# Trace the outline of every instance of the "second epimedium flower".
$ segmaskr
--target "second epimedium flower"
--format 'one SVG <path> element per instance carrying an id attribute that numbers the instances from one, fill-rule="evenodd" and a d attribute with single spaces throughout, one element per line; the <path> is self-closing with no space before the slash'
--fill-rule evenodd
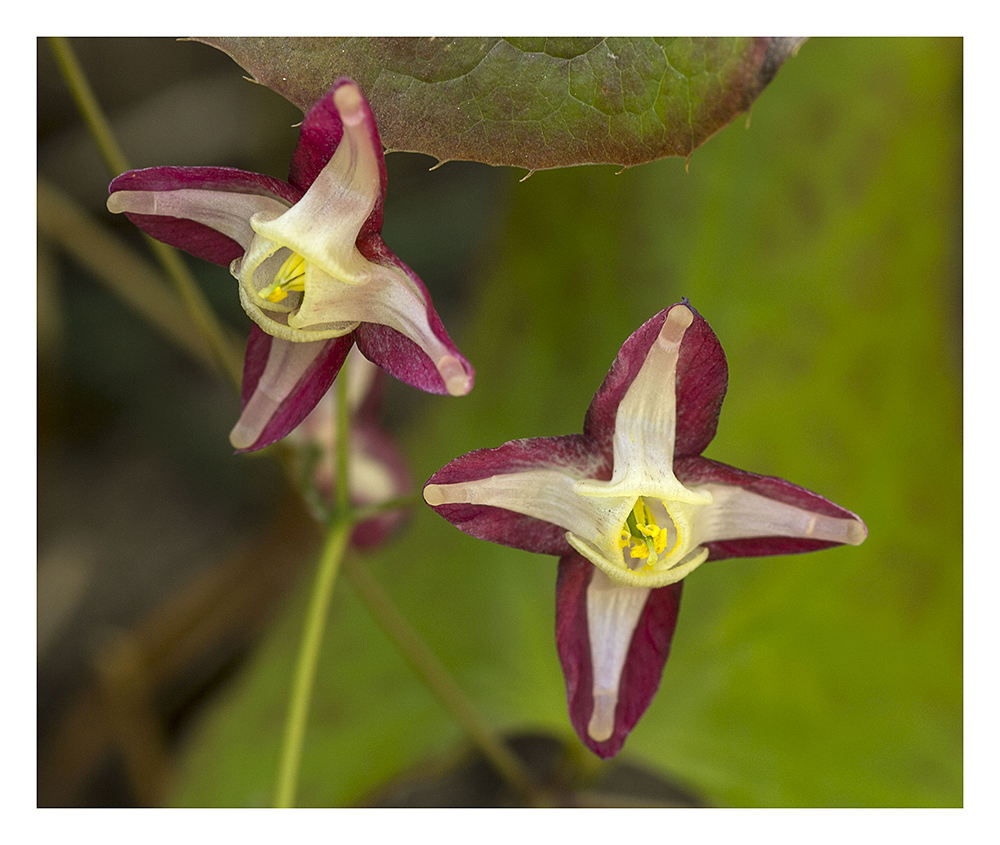
<path id="1" fill-rule="evenodd" d="M 614 756 L 654 697 L 668 656 L 679 609 L 683 580 L 707 560 L 798 553 L 863 542 L 868 532 L 861 518 L 819 495 L 780 478 L 758 475 L 701 456 L 715 435 L 728 380 L 728 367 L 721 345 L 709 325 L 685 300 L 653 316 L 625 341 L 586 413 L 582 434 L 516 440 L 456 458 L 432 476 L 424 486 L 424 501 L 461 530 L 477 538 L 560 558 L 556 592 L 556 642 L 565 677 L 570 719 L 583 742 L 602 758 Z"/>
<path id="2" fill-rule="evenodd" d="M 123 214 L 153 237 L 228 268 L 238 280 L 241 304 L 261 332 L 269 336 L 266 351 L 267 372 L 260 363 L 263 344 L 252 332 L 251 346 L 257 346 L 253 391 L 248 395 L 246 370 L 242 416 L 230 439 L 240 451 L 261 448 L 284 436 L 301 422 L 328 389 L 353 343 L 364 356 L 393 376 L 426 392 L 463 396 L 472 388 L 475 372 L 448 336 L 419 277 L 386 246 L 381 237 L 386 174 L 382 147 L 371 108 L 356 83 L 343 77 L 306 113 L 286 182 L 259 174 L 221 167 L 159 167 L 127 172 L 111 182 L 108 209 Z"/>

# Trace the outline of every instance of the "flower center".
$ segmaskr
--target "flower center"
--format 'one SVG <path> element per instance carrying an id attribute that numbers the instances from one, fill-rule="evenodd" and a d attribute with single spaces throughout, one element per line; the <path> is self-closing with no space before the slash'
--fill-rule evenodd
<path id="1" fill-rule="evenodd" d="M 304 291 L 305 268 L 306 262 L 303 256 L 293 251 L 278 270 L 271 285 L 259 291 L 259 296 L 271 302 L 277 303 L 287 298 L 289 291 Z"/>
<path id="2" fill-rule="evenodd" d="M 621 530 L 618 545 L 622 549 L 624 563 L 631 570 L 638 570 L 645 573 L 652 572 L 658 561 L 669 556 L 677 549 L 680 542 L 680 536 L 675 523 L 668 513 L 664 504 L 655 500 L 648 502 L 645 497 L 638 497 Z"/>

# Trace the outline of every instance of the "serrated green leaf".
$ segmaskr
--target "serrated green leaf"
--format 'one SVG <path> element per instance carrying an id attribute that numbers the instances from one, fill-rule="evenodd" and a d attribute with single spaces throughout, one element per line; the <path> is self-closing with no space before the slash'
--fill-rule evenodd
<path id="1" fill-rule="evenodd" d="M 378 120 L 382 141 L 388 149 L 426 153 L 440 160 L 466 160 L 538 170 L 582 164 L 636 165 L 669 156 L 689 156 L 699 145 L 749 107 L 801 41 L 790 38 L 264 38 L 198 38 L 224 51 L 259 81 L 306 111 L 341 74 L 355 78 L 367 95 Z"/>

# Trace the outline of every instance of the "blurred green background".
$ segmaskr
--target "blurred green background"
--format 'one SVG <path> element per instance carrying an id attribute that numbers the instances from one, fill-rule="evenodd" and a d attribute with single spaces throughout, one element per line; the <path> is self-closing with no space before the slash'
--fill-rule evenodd
<path id="1" fill-rule="evenodd" d="M 387 393 L 386 418 L 409 456 L 417 485 L 457 454 L 516 438 L 575 432 L 622 341 L 651 315 L 686 295 L 718 334 L 728 358 L 731 384 L 710 458 L 795 481 L 862 515 L 871 531 L 866 544 L 796 557 L 724 561 L 702 567 L 688 579 L 673 648 L 659 693 L 620 756 L 682 785 L 708 804 L 735 806 L 959 806 L 962 802 L 961 306 L 962 42 L 958 39 L 813 39 L 788 61 L 754 105 L 749 127 L 741 117 L 685 161 L 670 159 L 634 168 L 582 167 L 532 174 L 454 162 L 428 173 L 428 158 L 390 154 L 385 239 L 424 279 L 453 338 L 477 369 L 477 386 L 467 399 L 428 397 L 394 383 Z M 127 556 L 98 546 L 89 580 L 53 638 L 80 639 L 81 626 L 135 628 L 144 614 L 185 583 L 171 563 L 203 526 L 207 538 L 185 565 L 193 578 L 251 534 L 273 530 L 271 508 L 294 528 L 282 549 L 289 591 L 269 623 L 224 664 L 167 738 L 174 774 L 166 801 L 175 805 L 260 806 L 270 801 L 316 536 L 285 513 L 291 497 L 267 460 L 230 456 L 226 435 L 237 410 L 235 396 L 182 361 L 63 258 L 54 284 L 59 341 L 50 346 L 40 315 L 40 481 L 40 585 L 48 548 L 67 529 L 58 498 L 69 467 L 99 465 L 109 488 L 149 490 L 145 473 L 113 470 L 123 453 L 162 469 L 163 497 L 182 511 L 149 552 L 140 540 Z M 573 743 L 553 634 L 556 560 L 472 540 L 423 507 L 400 536 L 368 560 L 372 573 L 490 721 L 502 731 L 544 730 Z M 462 741 L 461 731 L 409 668 L 344 580 L 338 584 L 307 735 L 298 802 L 310 806 L 354 804 L 419 763 L 448 753 Z M 267 90 L 239 83 L 239 68 L 204 45 L 158 42 L 144 53 L 189 74 L 179 82 L 149 58 L 133 67 L 168 92 L 126 91 L 95 70 L 95 85 L 120 126 L 181 90 L 205 99 L 206 80 L 217 86 L 205 110 L 251 96 L 230 122 L 192 119 L 158 128 L 156 149 L 122 138 L 135 165 L 226 163 L 283 176 L 298 113 Z M 59 173 L 67 155 L 46 152 L 79 130 L 39 45 L 40 98 L 65 119 L 40 124 L 40 171 L 99 213 L 104 194 Z M 40 648 L 40 685 L 52 716 L 40 720 L 40 748 L 64 723 L 67 672 L 85 685 L 89 662 L 46 669 Z M 163 584 L 162 594 L 101 604 L 100 584 L 122 585 L 101 562 L 110 554 L 135 582 Z M 191 262 L 227 319 L 245 331 L 227 272 Z M 138 42 L 111 40 L 80 45 L 82 59 L 119 70 Z M 111 550 L 123 540 L 98 515 L 87 527 Z M 171 154 L 203 129 L 223 139 Z M 244 123 L 275 133 L 250 145 Z M 118 220 L 102 220 L 128 238 Z"/>

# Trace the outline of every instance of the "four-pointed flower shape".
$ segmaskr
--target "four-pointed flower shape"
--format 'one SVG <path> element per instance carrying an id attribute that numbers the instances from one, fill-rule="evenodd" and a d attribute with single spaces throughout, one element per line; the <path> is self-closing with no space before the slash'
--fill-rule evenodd
<path id="1" fill-rule="evenodd" d="M 448 337 L 418 276 L 385 245 L 380 235 L 386 176 L 383 152 L 374 117 L 356 83 L 342 77 L 305 115 L 287 182 L 237 169 L 214 167 L 160 167 L 127 172 L 111 182 L 108 209 L 122 213 L 153 237 L 229 268 L 238 281 L 241 303 L 254 322 L 244 373 L 243 413 L 230 438 L 239 451 L 259 449 L 283 437 L 303 419 L 326 392 L 354 342 L 366 357 L 399 380 L 431 393 L 464 395 L 473 387 L 474 371 Z"/>
<path id="2" fill-rule="evenodd" d="M 868 536 L 861 518 L 816 494 L 781 479 L 753 474 L 701 457 L 715 433 L 728 378 L 726 359 L 713 330 L 685 301 L 655 315 L 626 340 L 586 414 L 583 434 L 519 440 L 466 454 L 443 467 L 425 484 L 424 499 L 441 515 L 471 536 L 561 558 L 557 586 L 557 644 L 566 680 L 570 718 L 581 739 L 602 758 L 615 755 L 655 694 L 666 662 L 679 606 L 682 579 L 707 559 L 806 552 L 845 543 L 857 545 Z"/>

